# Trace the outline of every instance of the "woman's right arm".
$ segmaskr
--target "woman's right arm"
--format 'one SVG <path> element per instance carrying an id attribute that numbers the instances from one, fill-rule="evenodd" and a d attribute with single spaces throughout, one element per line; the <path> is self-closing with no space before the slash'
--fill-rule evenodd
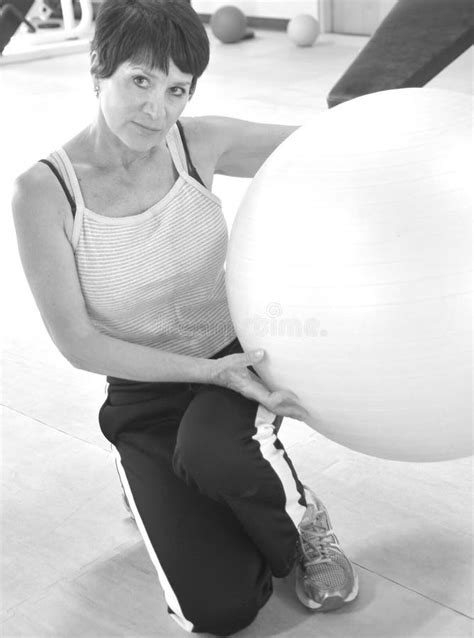
<path id="1" fill-rule="evenodd" d="M 72 215 L 67 201 L 49 168 L 39 163 L 16 180 L 12 206 L 20 256 L 26 277 L 45 325 L 54 343 L 66 359 L 75 367 L 99 374 L 140 381 L 172 381 L 205 382 L 211 377 L 213 362 L 206 359 L 179 355 L 132 343 L 103 334 L 94 327 L 88 314 L 80 285 L 73 251 L 69 238 L 72 225 Z"/>
<path id="2" fill-rule="evenodd" d="M 271 392 L 246 368 L 262 359 L 254 353 L 230 355 L 217 360 L 180 355 L 129 342 L 103 334 L 94 327 L 88 315 L 78 276 L 73 250 L 69 239 L 72 227 L 72 215 L 66 198 L 49 169 L 42 164 L 37 164 L 16 180 L 12 207 L 20 255 L 26 277 L 45 325 L 53 341 L 62 354 L 74 367 L 99 374 L 138 381 L 211 383 L 232 389 L 261 403 L 277 414 L 304 419 L 304 412 L 297 406 L 294 395 L 285 391 Z"/>

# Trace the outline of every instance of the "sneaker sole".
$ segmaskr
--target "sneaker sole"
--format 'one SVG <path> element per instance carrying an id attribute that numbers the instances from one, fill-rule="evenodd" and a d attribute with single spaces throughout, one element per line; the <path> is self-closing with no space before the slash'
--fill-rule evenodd
<path id="1" fill-rule="evenodd" d="M 352 601 L 357 597 L 359 589 L 358 575 L 354 572 L 354 586 L 351 592 L 344 598 L 336 594 L 332 595 L 327 595 L 324 599 L 322 603 L 318 603 L 307 596 L 301 586 L 302 578 L 299 578 L 296 574 L 296 580 L 295 587 L 298 598 L 303 605 L 314 611 L 323 612 L 335 610 Z"/>

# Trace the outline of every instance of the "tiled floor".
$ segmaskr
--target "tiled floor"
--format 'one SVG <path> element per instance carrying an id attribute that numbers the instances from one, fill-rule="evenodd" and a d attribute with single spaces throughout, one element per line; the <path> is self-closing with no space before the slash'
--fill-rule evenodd
<path id="1" fill-rule="evenodd" d="M 136 529 L 122 507 L 118 483 L 108 445 L 99 431 L 96 414 L 104 395 L 104 378 L 73 369 L 56 351 L 44 329 L 19 265 L 9 205 L 12 178 L 27 166 L 62 143 L 87 122 L 95 107 L 86 53 L 0 68 L 0 208 L 2 272 L 3 406 L 1 531 L 2 535 L 2 637 L 57 638 L 162 637 L 185 635 L 168 617 L 154 571 Z M 472 465 L 470 459 L 430 464 L 403 464 L 366 457 L 336 445 L 300 423 L 286 420 L 281 434 L 302 479 L 313 486 L 329 506 L 340 539 L 360 570 L 361 596 L 351 607 L 330 614 L 314 615 L 302 607 L 282 581 L 275 581 L 276 593 L 253 625 L 239 635 L 243 637 L 330 638 L 466 638 L 472 635 Z M 213 113 L 264 121 L 299 124 L 325 108 L 325 96 L 365 42 L 364 38 L 324 35 L 312 49 L 296 49 L 282 33 L 261 32 L 256 39 L 228 47 L 213 41 L 211 64 L 189 108 L 189 114 Z M 430 85 L 471 92 L 472 56 L 467 52 Z M 248 180 L 216 179 L 216 190 L 223 199 L 229 224 Z"/>

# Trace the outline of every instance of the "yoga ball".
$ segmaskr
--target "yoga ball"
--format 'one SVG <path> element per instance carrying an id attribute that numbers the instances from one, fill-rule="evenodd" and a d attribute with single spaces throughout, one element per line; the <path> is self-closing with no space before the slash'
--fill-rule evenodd
<path id="1" fill-rule="evenodd" d="M 211 16 L 211 30 L 216 37 L 224 43 L 234 43 L 240 41 L 245 35 L 247 24 L 247 19 L 245 15 L 239 8 L 232 6 L 222 6 Z"/>
<path id="2" fill-rule="evenodd" d="M 290 20 L 287 27 L 287 33 L 290 39 L 296 44 L 303 47 L 308 46 L 312 46 L 316 40 L 320 32 L 320 26 L 318 21 L 312 16 L 308 14 L 300 14 Z"/>
<path id="3" fill-rule="evenodd" d="M 338 443 L 366 454 L 393 460 L 432 461 L 458 458 L 472 453 L 471 231 L 471 97 L 442 89 L 408 88 L 375 93 L 346 102 L 314 118 L 286 139 L 261 167 L 244 197 L 232 227 L 226 269 L 228 299 L 235 329 L 245 351 L 262 347 L 267 354 L 256 369 L 270 389 L 291 389 L 311 415 L 307 424 Z"/>

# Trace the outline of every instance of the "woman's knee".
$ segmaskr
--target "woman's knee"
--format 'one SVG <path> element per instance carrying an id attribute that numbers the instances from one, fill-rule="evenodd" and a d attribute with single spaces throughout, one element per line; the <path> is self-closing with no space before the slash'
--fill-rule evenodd
<path id="1" fill-rule="evenodd" d="M 259 603 L 255 597 L 245 599 L 230 599 L 218 601 L 210 599 L 205 603 L 200 605 L 200 608 L 193 613 L 192 620 L 194 627 L 193 632 L 202 633 L 209 633 L 215 636 L 230 636 L 247 627 L 254 621 L 263 605 L 271 594 L 271 586 L 270 584 L 268 595 L 263 603 Z"/>

